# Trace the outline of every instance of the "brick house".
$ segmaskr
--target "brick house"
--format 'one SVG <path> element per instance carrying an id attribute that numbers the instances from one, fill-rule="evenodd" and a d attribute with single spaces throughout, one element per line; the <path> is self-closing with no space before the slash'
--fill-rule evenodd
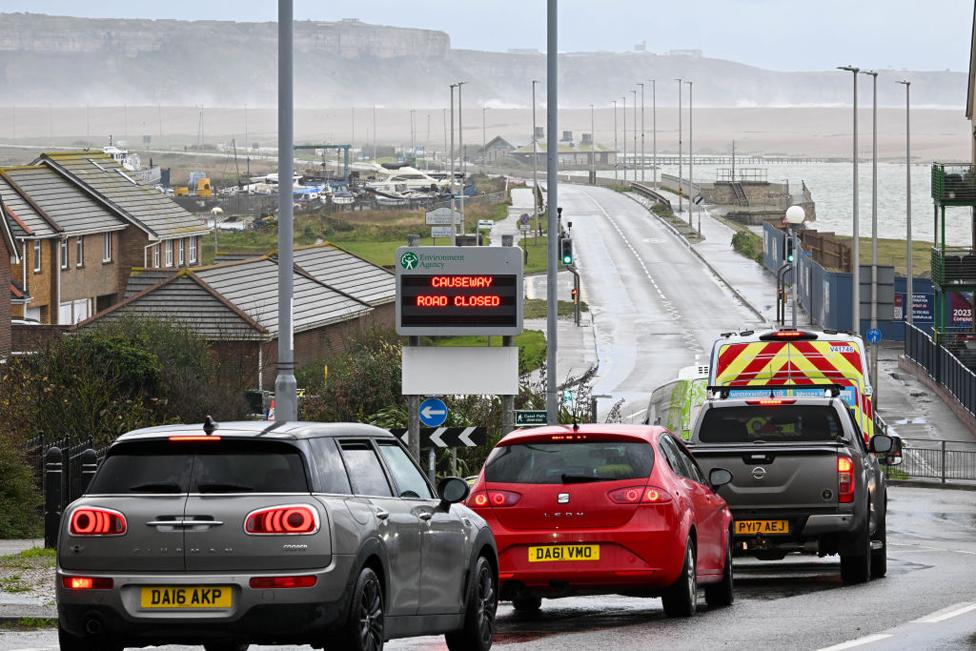
<path id="1" fill-rule="evenodd" d="M 114 159 L 100 152 L 44 154 L 30 165 L 0 169 L 0 211 L 14 238 L 21 260 L 11 268 L 10 298 L 14 316 L 35 320 L 43 324 L 70 325 L 84 320 L 122 299 L 131 267 L 178 268 L 200 263 L 200 238 L 208 232 L 205 223 L 154 189 L 137 184 Z"/>
<path id="2" fill-rule="evenodd" d="M 14 289 L 11 283 L 11 263 L 19 261 L 16 245 L 11 232 L 4 220 L 0 219 L 0 359 L 7 357 L 11 351 L 11 297 Z M 3 289 L 10 287 L 10 292 Z"/>
<path id="3" fill-rule="evenodd" d="M 278 340 L 278 263 L 272 255 L 176 271 L 134 270 L 129 280 L 125 299 L 76 327 L 80 329 L 129 316 L 170 320 L 187 326 L 209 341 L 220 359 L 224 370 L 240 375 L 243 386 L 273 389 Z M 298 248 L 295 253 L 293 318 L 295 361 L 298 368 L 342 352 L 352 336 L 368 327 L 393 327 L 395 287 L 393 273 L 329 244 Z"/>

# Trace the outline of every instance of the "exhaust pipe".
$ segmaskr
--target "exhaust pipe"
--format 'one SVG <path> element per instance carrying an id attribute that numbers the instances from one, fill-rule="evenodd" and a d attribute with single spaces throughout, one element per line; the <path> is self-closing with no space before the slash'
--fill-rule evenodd
<path id="1" fill-rule="evenodd" d="M 92 616 L 85 620 L 85 631 L 90 635 L 100 635 L 103 631 L 103 624 L 99 618 Z"/>

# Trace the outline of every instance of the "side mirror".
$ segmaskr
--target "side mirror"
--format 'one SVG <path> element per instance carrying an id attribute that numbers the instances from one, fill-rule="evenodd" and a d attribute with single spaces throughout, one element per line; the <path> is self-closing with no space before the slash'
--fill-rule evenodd
<path id="1" fill-rule="evenodd" d="M 465 500 L 469 494 L 470 488 L 468 484 L 464 479 L 457 477 L 447 477 L 440 482 L 438 486 L 438 493 L 441 500 L 441 505 L 447 510 L 451 504 L 459 503 Z"/>
<path id="2" fill-rule="evenodd" d="M 710 470 L 708 480 L 709 480 L 709 484 L 713 490 L 717 490 L 721 486 L 730 483 L 733 479 L 733 475 L 729 470 L 722 468 L 714 468 Z"/>
<path id="3" fill-rule="evenodd" d="M 878 457 L 878 461 L 880 465 L 889 466 L 893 466 L 900 465 L 903 461 L 903 442 L 900 436 L 894 435 L 884 435 L 892 440 L 892 448 L 886 453 Z"/>
<path id="4" fill-rule="evenodd" d="M 869 440 L 869 451 L 881 455 L 885 455 L 893 450 L 894 446 L 894 441 L 890 436 L 882 434 L 876 434 Z"/>

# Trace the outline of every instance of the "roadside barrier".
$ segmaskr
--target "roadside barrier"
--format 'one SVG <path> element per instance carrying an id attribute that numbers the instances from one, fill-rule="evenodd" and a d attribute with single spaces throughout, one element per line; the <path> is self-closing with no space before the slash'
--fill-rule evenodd
<path id="1" fill-rule="evenodd" d="M 976 481 L 976 442 L 955 440 L 912 439 L 903 439 L 903 463 L 897 466 L 885 466 L 885 474 L 891 479 L 937 479 L 943 484 L 955 481 Z"/>
<path id="2" fill-rule="evenodd" d="M 913 325 L 906 324 L 904 355 L 924 370 L 932 380 L 944 387 L 969 414 L 976 416 L 976 374 L 959 360 L 953 353 L 937 343 L 926 333 Z"/>

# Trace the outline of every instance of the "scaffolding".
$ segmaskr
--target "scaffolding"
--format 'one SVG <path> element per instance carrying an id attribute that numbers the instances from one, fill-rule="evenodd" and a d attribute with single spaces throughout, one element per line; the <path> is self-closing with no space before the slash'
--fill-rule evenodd
<path id="1" fill-rule="evenodd" d="M 931 274 L 935 292 L 933 335 L 937 342 L 953 352 L 962 353 L 964 347 L 968 352 L 976 343 L 976 327 L 972 324 L 966 329 L 954 328 L 946 325 L 947 306 L 953 293 L 971 293 L 968 302 L 971 311 L 973 306 L 972 292 L 976 292 L 976 224 L 972 209 L 976 207 L 976 166 L 964 164 L 933 163 L 931 173 L 931 192 L 934 205 L 934 240 L 931 252 Z M 968 246 L 948 246 L 946 242 L 946 207 L 969 207 L 974 241 Z"/>

